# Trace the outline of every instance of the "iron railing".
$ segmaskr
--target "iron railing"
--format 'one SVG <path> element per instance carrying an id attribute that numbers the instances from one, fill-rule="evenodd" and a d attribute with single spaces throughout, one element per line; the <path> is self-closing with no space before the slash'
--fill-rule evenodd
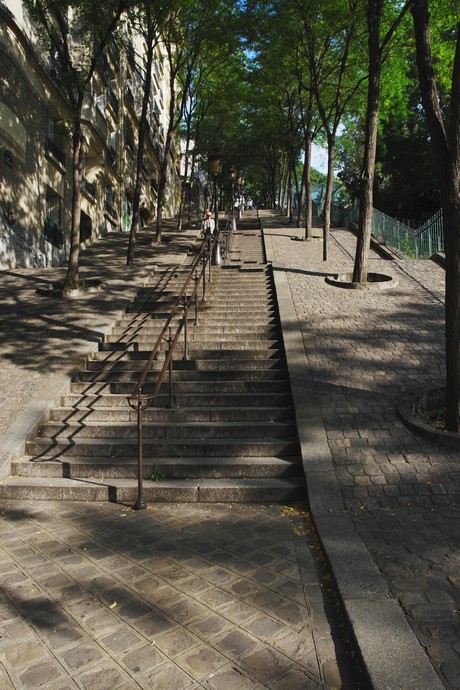
<path id="1" fill-rule="evenodd" d="M 432 218 L 416 229 L 381 212 L 374 208 L 372 215 L 372 234 L 385 244 L 397 250 L 400 254 L 413 259 L 427 259 L 437 253 L 444 252 L 444 239 L 442 210 L 440 209 L 434 214 Z M 346 212 L 337 207 L 331 217 L 336 219 L 335 224 L 350 228 L 358 223 L 359 215 L 359 201 L 355 199 Z"/>
<path id="2" fill-rule="evenodd" d="M 198 293 L 202 284 L 202 302 L 206 302 L 206 277 L 208 272 L 208 283 L 212 280 L 212 264 L 221 240 L 218 230 L 213 236 L 207 236 L 203 240 L 187 274 L 179 294 L 150 354 L 142 372 L 131 394 L 127 399 L 131 408 L 137 410 L 138 468 L 137 466 L 138 496 L 133 508 L 139 511 L 147 507 L 144 497 L 143 480 L 143 412 L 152 405 L 159 393 L 162 385 L 168 375 L 168 405 L 174 408 L 173 383 L 173 360 L 183 332 L 184 336 L 183 359 L 189 359 L 188 342 L 188 315 L 190 308 L 194 306 L 194 325 L 198 325 L 199 302 Z M 164 362 L 151 393 L 142 393 L 143 386 L 164 341 L 168 342 L 168 348 Z M 181 308 L 183 311 L 173 335 L 173 321 Z M 194 287 L 190 289 L 193 281 Z"/>
<path id="3" fill-rule="evenodd" d="M 421 258 L 429 257 L 437 253 L 441 253 L 445 251 L 445 244 L 442 209 L 439 209 L 434 216 L 421 226 L 415 231 L 414 242 L 416 258 L 423 257 Z"/>

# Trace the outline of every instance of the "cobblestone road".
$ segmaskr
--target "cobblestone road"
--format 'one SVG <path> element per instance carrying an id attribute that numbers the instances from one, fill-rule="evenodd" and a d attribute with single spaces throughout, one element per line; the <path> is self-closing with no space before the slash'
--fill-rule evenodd
<path id="1" fill-rule="evenodd" d="M 352 234 L 342 229 L 332 229 L 327 263 L 322 261 L 322 239 L 305 242 L 294 241 L 300 230 L 283 227 L 282 219 L 267 215 L 262 221 L 273 240 L 276 258 L 285 267 L 320 405 L 329 445 L 344 502 L 361 536 L 401 605 L 447 687 L 452 690 L 460 687 L 460 460 L 454 452 L 416 436 L 406 429 L 396 413 L 395 404 L 400 396 L 442 384 L 444 379 L 444 323 L 443 300 L 444 271 L 431 261 L 388 261 L 371 252 L 369 271 L 390 274 L 399 284 L 389 290 L 369 291 L 340 289 L 325 282 L 326 275 L 352 272 L 356 240 Z"/>

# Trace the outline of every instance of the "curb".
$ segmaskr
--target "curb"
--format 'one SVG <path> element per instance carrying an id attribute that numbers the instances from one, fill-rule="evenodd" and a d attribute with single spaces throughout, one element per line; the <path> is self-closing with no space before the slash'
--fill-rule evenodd
<path id="1" fill-rule="evenodd" d="M 272 237 L 263 231 L 267 261 L 272 264 L 273 274 L 297 420 L 304 469 L 307 482 L 310 507 L 319 537 L 328 558 L 342 602 L 372 686 L 373 690 L 443 690 L 444 686 L 419 642 L 398 602 L 392 595 L 382 575 L 345 511 L 328 444 L 317 396 L 284 265 L 276 262 Z"/>

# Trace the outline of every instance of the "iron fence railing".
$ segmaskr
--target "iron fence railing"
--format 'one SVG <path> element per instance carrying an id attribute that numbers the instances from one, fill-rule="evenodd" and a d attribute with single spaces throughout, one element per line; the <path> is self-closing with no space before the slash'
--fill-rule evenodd
<path id="1" fill-rule="evenodd" d="M 138 494 L 134 509 L 139 510 L 147 507 L 144 496 L 143 479 L 143 412 L 154 403 L 164 383 L 168 386 L 168 407 L 175 407 L 173 392 L 173 365 L 183 332 L 183 360 L 189 359 L 188 342 L 188 328 L 189 310 L 194 309 L 194 326 L 199 326 L 199 311 L 200 301 L 198 295 L 202 288 L 201 304 L 206 302 L 206 282 L 212 283 L 212 264 L 218 265 L 221 261 L 220 256 L 221 233 L 217 230 L 212 236 L 208 235 L 204 237 L 190 266 L 176 299 L 142 371 L 132 393 L 127 399 L 129 406 L 137 411 L 137 470 Z M 163 366 L 157 374 L 155 383 L 147 380 L 159 352 L 164 342 L 168 343 Z M 230 236 L 225 233 L 226 242 L 230 242 Z M 224 249 L 228 252 L 228 244 Z M 143 390 L 144 385 L 148 391 Z"/>
<path id="2" fill-rule="evenodd" d="M 416 229 L 398 220 L 393 218 L 374 208 L 372 216 L 372 234 L 385 244 L 395 249 L 404 256 L 417 259 L 427 259 L 435 254 L 444 252 L 444 238 L 442 210 L 440 209 L 427 221 Z M 349 228 L 357 225 L 359 218 L 359 201 L 355 198 L 347 207 L 333 203 L 331 210 L 331 220 L 333 224 Z"/>
<path id="3" fill-rule="evenodd" d="M 429 257 L 437 253 L 443 253 L 445 250 L 445 244 L 442 209 L 439 209 L 434 216 L 421 226 L 415 232 L 415 244 L 416 250 L 422 258 Z"/>

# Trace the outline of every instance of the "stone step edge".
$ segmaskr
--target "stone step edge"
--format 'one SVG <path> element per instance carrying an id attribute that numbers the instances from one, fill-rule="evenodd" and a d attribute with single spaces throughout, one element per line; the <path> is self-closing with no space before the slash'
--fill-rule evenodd
<path id="1" fill-rule="evenodd" d="M 77 431 L 85 427 L 92 429 L 100 428 L 105 429 L 115 428 L 130 429 L 136 426 L 133 422 L 128 421 L 126 422 L 100 421 L 92 422 L 91 420 L 83 422 L 74 421 L 70 420 L 60 421 L 49 419 L 39 428 L 45 431 L 57 426 L 71 432 Z M 250 429 L 254 426 L 254 422 L 236 421 L 232 421 L 226 422 L 205 420 L 201 422 L 200 421 L 180 422 L 180 428 L 195 429 L 202 427 L 209 429 L 221 429 L 222 427 L 226 429 Z M 292 427 L 295 422 L 289 419 L 281 420 L 269 420 L 258 422 L 257 428 L 263 428 L 268 427 L 282 431 L 288 427 Z M 143 427 L 146 428 L 156 429 L 160 428 L 175 429 L 179 424 L 175 421 L 146 421 Z"/>
<path id="2" fill-rule="evenodd" d="M 289 479 L 219 479 L 204 478 L 188 480 L 183 479 L 156 481 L 144 480 L 144 497 L 145 501 L 168 502 L 244 503 L 279 502 L 287 503 L 306 499 L 306 489 L 302 479 L 293 478 Z M 138 494 L 137 480 L 118 479 L 113 481 L 79 480 L 60 478 L 53 479 L 17 478 L 12 477 L 0 483 L 0 498 L 7 500 L 26 500 L 30 498 L 37 500 L 95 501 L 125 503 L 134 503 Z"/>
<path id="3" fill-rule="evenodd" d="M 272 478 L 303 477 L 303 467 L 299 456 L 292 459 L 281 459 L 273 457 L 256 458 L 225 457 L 221 458 L 205 457 L 177 458 L 163 457 L 156 460 L 146 459 L 143 464 L 143 477 L 150 480 L 154 473 L 164 479 L 193 478 Z M 121 458 L 115 463 L 112 458 L 103 458 L 99 461 L 83 457 L 70 457 L 61 461 L 53 459 L 37 461 L 31 458 L 24 457 L 12 463 L 11 477 L 21 478 L 62 478 L 82 480 L 103 479 L 107 481 L 119 479 L 137 479 L 138 463 L 136 458 Z"/>

